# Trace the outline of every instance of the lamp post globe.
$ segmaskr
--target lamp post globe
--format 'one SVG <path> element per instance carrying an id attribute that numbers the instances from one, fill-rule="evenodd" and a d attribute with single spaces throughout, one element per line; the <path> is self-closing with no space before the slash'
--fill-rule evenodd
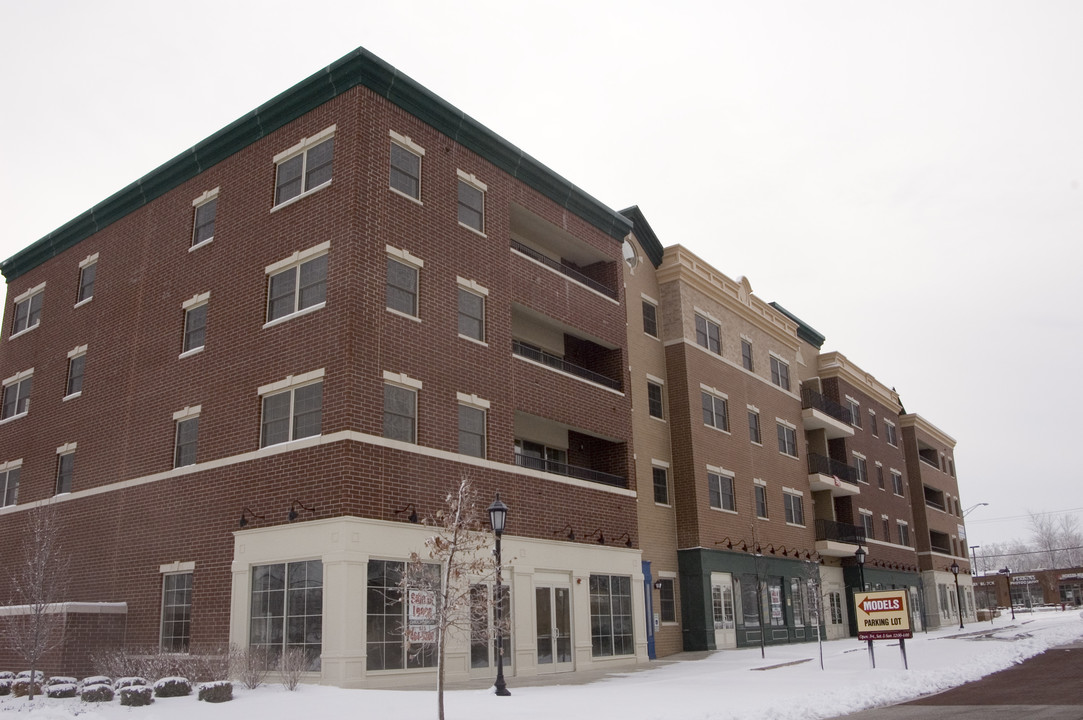
<path id="1" fill-rule="evenodd" d="M 496 696 L 510 696 L 511 692 L 507 690 L 503 670 L 503 609 L 504 597 L 502 579 L 501 539 L 506 526 L 506 522 L 509 508 L 496 494 L 494 501 L 488 508 L 490 524 L 495 536 L 496 590 L 494 594 L 496 600 L 494 608 L 494 618 L 496 630 L 497 677 L 494 684 Z"/>
<path id="2" fill-rule="evenodd" d="M 859 571 L 860 590 L 865 592 L 865 582 L 863 569 L 867 553 L 864 548 L 859 545 L 855 553 L 855 559 L 857 563 Z"/>

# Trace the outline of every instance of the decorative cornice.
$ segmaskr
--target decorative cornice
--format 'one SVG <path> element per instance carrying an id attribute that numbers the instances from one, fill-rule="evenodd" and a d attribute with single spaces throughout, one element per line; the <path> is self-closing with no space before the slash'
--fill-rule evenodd
<path id="1" fill-rule="evenodd" d="M 924 432 L 939 441 L 949 449 L 954 449 L 956 444 L 956 440 L 921 416 L 915 413 L 900 416 L 900 427 L 913 427 Z"/>
<path id="2" fill-rule="evenodd" d="M 832 377 L 838 377 L 846 381 L 857 390 L 863 392 L 898 414 L 903 410 L 898 393 L 879 381 L 872 375 L 850 361 L 847 357 L 836 351 L 819 354 L 818 359 L 818 373 L 821 378 Z"/>

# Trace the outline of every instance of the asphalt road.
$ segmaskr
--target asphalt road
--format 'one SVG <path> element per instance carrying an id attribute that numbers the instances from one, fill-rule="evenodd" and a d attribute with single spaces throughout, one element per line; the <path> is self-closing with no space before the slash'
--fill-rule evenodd
<path id="1" fill-rule="evenodd" d="M 1003 720 L 1023 718 L 1027 720 L 1083 720 L 1083 642 L 1053 648 L 1018 665 L 956 688 L 899 705 L 871 710 L 845 716 L 845 720 Z"/>

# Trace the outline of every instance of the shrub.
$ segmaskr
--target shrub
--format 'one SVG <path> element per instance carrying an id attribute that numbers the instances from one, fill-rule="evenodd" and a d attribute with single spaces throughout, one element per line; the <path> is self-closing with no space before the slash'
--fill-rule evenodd
<path id="1" fill-rule="evenodd" d="M 31 674 L 30 670 L 26 670 L 18 673 L 15 677 L 15 679 L 29 679 Z M 38 684 L 42 684 L 45 679 L 44 673 L 41 671 L 33 671 Z"/>
<path id="2" fill-rule="evenodd" d="M 174 676 L 163 678 L 154 683 L 154 693 L 156 697 L 180 697 L 190 695 L 192 691 L 191 683 L 186 678 Z"/>
<path id="3" fill-rule="evenodd" d="M 97 675 L 95 676 L 91 676 L 83 679 L 82 684 L 84 686 L 99 685 L 104 684 L 112 687 L 113 682 L 111 678 L 103 675 Z"/>
<path id="4" fill-rule="evenodd" d="M 74 685 L 78 683 L 77 679 L 73 677 L 59 676 L 52 676 L 43 684 L 47 687 L 57 685 L 65 685 L 70 684 Z"/>
<path id="5" fill-rule="evenodd" d="M 50 684 L 45 687 L 45 694 L 51 698 L 74 698 L 77 694 L 77 685 L 74 683 L 57 683 L 55 684 Z"/>
<path id="6" fill-rule="evenodd" d="M 0 671 L 0 680 L 15 680 L 15 674 L 9 671 Z"/>
<path id="7" fill-rule="evenodd" d="M 257 689 L 265 680 L 267 675 L 274 665 L 275 653 L 269 646 L 250 646 L 233 651 L 233 664 L 231 670 L 232 675 L 239 678 L 244 686 L 249 689 Z"/>
<path id="8" fill-rule="evenodd" d="M 213 703 L 217 703 L 230 701 L 234 698 L 232 692 L 233 688 L 232 682 L 227 681 L 217 681 L 200 685 L 198 692 L 198 700 Z"/>
<path id="9" fill-rule="evenodd" d="M 11 693 L 17 697 L 23 697 L 28 695 L 31 691 L 31 682 L 28 677 L 21 677 L 13 681 L 11 687 Z M 33 683 L 33 691 L 34 695 L 39 695 L 42 691 L 42 687 L 40 681 Z"/>
<path id="10" fill-rule="evenodd" d="M 11 686 L 14 680 L 5 678 L 0 680 L 0 696 L 5 696 L 11 694 Z"/>
<path id="11" fill-rule="evenodd" d="M 190 678 L 196 681 L 211 681 L 229 676 L 230 656 L 228 648 L 221 646 L 209 646 L 201 648 L 192 647 L 189 653 L 169 653 L 153 647 L 114 649 L 93 653 L 90 657 L 96 672 L 113 677 L 134 676 L 157 678 L 176 676 Z"/>
<path id="12" fill-rule="evenodd" d="M 295 691 L 300 683 L 302 674 L 306 668 L 307 660 L 305 653 L 301 648 L 287 648 L 281 655 L 278 664 L 282 684 L 288 691 Z"/>
<path id="13" fill-rule="evenodd" d="M 115 689 L 119 690 L 127 687 L 140 686 L 147 686 L 147 681 L 145 678 L 137 676 L 130 677 L 121 677 L 117 679 L 114 685 Z"/>
<path id="14" fill-rule="evenodd" d="M 150 705 L 154 700 L 152 688 L 143 685 L 137 686 L 128 686 L 123 688 L 119 691 L 120 697 L 120 704 L 124 706 L 129 706 L 133 707 Z"/>
<path id="15" fill-rule="evenodd" d="M 82 690 L 81 695 L 82 702 L 111 702 L 114 698 L 114 692 L 111 686 L 107 684 L 101 683 L 99 684 L 85 685 Z"/>

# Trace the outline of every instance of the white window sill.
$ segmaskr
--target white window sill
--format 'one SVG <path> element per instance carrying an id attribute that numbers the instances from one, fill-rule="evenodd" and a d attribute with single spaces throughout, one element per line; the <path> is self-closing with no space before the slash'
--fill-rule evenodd
<path id="1" fill-rule="evenodd" d="M 788 454 L 779 450 L 779 454 L 792 459 L 795 460 L 799 460 L 798 456 Z"/>
<path id="2" fill-rule="evenodd" d="M 75 392 L 65 396 L 61 399 L 63 403 L 76 398 L 81 397 L 81 390 L 76 392 Z"/>
<path id="3" fill-rule="evenodd" d="M 769 522 L 771 518 L 756 515 L 756 519 L 760 521 Z"/>
<path id="4" fill-rule="evenodd" d="M 388 187 L 390 191 L 397 195 L 413 202 L 420 206 L 423 206 L 423 202 L 418 198 L 416 198 L 392 187 Z"/>
<path id="5" fill-rule="evenodd" d="M 203 352 L 205 346 L 198 346 L 200 347 L 193 348 L 187 351 L 181 353 L 178 357 L 178 359 L 183 359 L 197 354 Z"/>
<path id="6" fill-rule="evenodd" d="M 28 410 L 21 413 L 16 414 L 4 419 L 0 420 L 0 425 L 2 425 L 26 416 L 28 414 Z"/>
<path id="7" fill-rule="evenodd" d="M 326 301 L 324 301 L 287 315 L 265 323 L 261 328 L 267 329 L 301 316 L 306 315 L 319 310 L 324 309 L 326 305 Z"/>
<path id="8" fill-rule="evenodd" d="M 803 524 L 794 523 L 787 521 L 786 524 L 788 526 L 802 528 L 806 528 L 807 526 Z"/>
<path id="9" fill-rule="evenodd" d="M 305 191 L 300 194 L 278 204 L 273 206 L 269 211 L 272 213 L 295 203 L 331 185 L 333 178 L 328 180 L 320 185 Z"/>
<path id="10" fill-rule="evenodd" d="M 208 245 L 213 241 L 213 236 L 189 247 L 187 252 L 192 252 L 198 249 Z"/>
<path id="11" fill-rule="evenodd" d="M 649 415 L 650 419 L 663 423 L 667 423 L 666 419 L 664 418 L 660 418 L 656 416 L 652 415 Z"/>
<path id="12" fill-rule="evenodd" d="M 727 514 L 736 515 L 740 514 L 735 510 L 729 510 L 724 508 L 714 507 L 712 505 L 710 509 L 716 511 Z"/>
<path id="13" fill-rule="evenodd" d="M 73 308 L 78 308 L 87 304 L 92 300 L 94 296 L 92 295 L 74 304 Z"/>
<path id="14" fill-rule="evenodd" d="M 421 323 L 421 319 L 417 316 L 406 313 L 396 310 L 392 308 L 385 308 L 387 312 L 400 317 L 419 323 Z"/>
<path id="15" fill-rule="evenodd" d="M 763 445 L 761 442 L 753 441 L 755 440 L 750 440 L 750 443 L 759 447 L 763 447 Z"/>
<path id="16" fill-rule="evenodd" d="M 644 331 L 644 335 L 647 337 L 657 341 L 661 342 L 661 339 L 657 336 Z"/>
<path id="17" fill-rule="evenodd" d="M 484 347 L 489 347 L 488 343 L 482 340 L 477 339 L 460 333 L 458 336 L 460 338 Z"/>
<path id="18" fill-rule="evenodd" d="M 40 326 L 40 321 L 34 325 L 27 328 L 16 333 L 14 333 L 8 336 L 8 340 L 12 340 L 30 332 Z"/>
<path id="19" fill-rule="evenodd" d="M 466 224 L 459 221 L 458 223 L 460 227 L 464 228 L 475 234 L 487 239 L 487 235 L 484 232 Z"/>
<path id="20" fill-rule="evenodd" d="M 669 503 L 660 503 L 656 501 L 655 503 L 656 507 L 668 508 L 672 508 L 672 505 Z"/>
<path id="21" fill-rule="evenodd" d="M 730 431 L 711 425 L 704 423 L 705 427 L 707 427 L 713 430 L 727 435 L 731 435 Z"/>

